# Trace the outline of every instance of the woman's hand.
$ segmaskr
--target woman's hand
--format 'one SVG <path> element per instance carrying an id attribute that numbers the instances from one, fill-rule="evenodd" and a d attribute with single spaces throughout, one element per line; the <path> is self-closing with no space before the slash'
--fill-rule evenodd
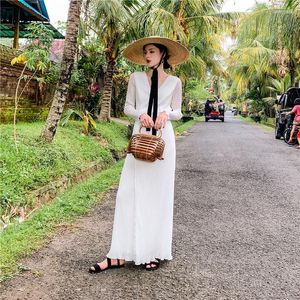
<path id="1" fill-rule="evenodd" d="M 139 119 L 142 126 L 146 128 L 150 128 L 154 127 L 154 123 L 152 119 L 147 113 L 144 113 L 140 115 Z"/>
<path id="2" fill-rule="evenodd" d="M 160 129 L 164 128 L 168 119 L 168 114 L 164 111 L 160 113 L 159 114 L 154 125 L 154 128 L 158 130 L 159 129 Z"/>

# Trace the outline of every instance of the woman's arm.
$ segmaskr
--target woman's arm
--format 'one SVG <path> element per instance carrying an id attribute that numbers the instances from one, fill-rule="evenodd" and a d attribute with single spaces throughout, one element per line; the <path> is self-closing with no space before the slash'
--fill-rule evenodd
<path id="1" fill-rule="evenodd" d="M 139 119 L 139 114 L 136 109 L 135 107 L 136 105 L 136 88 L 135 84 L 134 73 L 130 75 L 127 91 L 126 99 L 124 109 L 124 113 L 129 116 L 135 118 L 136 120 Z"/>
<path id="2" fill-rule="evenodd" d="M 177 120 L 181 119 L 183 115 L 182 114 L 181 110 L 182 102 L 182 87 L 181 80 L 178 78 L 175 89 L 174 89 L 172 98 L 171 107 L 172 110 L 170 111 L 166 111 L 169 120 Z"/>
<path id="3" fill-rule="evenodd" d="M 296 115 L 297 109 L 295 105 L 292 110 L 286 113 L 286 115 L 292 114 L 295 113 Z"/>

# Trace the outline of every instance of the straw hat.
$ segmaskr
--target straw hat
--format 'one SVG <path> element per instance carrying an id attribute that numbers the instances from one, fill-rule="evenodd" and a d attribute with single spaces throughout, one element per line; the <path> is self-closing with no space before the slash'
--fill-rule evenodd
<path id="1" fill-rule="evenodd" d="M 161 44 L 167 47 L 169 56 L 168 61 L 169 65 L 177 65 L 182 63 L 187 60 L 189 54 L 188 49 L 179 43 L 175 41 L 168 38 L 156 36 L 152 36 L 150 37 L 142 38 L 135 41 L 128 45 L 126 49 L 124 50 L 123 55 L 125 58 L 134 63 L 142 65 L 147 65 L 147 64 L 143 55 L 143 47 L 148 44 Z"/>

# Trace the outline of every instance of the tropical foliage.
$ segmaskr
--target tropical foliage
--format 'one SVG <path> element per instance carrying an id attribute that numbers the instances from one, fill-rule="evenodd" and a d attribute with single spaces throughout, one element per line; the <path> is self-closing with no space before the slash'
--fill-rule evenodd
<path id="1" fill-rule="evenodd" d="M 207 89 L 212 87 L 216 95 L 240 105 L 244 103 L 250 104 L 250 112 L 272 115 L 275 98 L 289 87 L 298 83 L 300 76 L 299 64 L 300 60 L 299 0 L 287 0 L 279 7 L 267 4 L 256 4 L 252 11 L 241 14 L 219 13 L 224 0 L 110 0 L 85 0 L 82 5 L 77 40 L 73 38 L 72 42 L 77 50 L 73 51 L 74 67 L 70 81 L 69 96 L 78 107 L 73 108 L 88 113 L 92 118 L 101 121 L 109 121 L 111 117 L 121 117 L 124 103 L 128 76 L 134 69 L 143 70 L 143 67 L 134 66 L 122 58 L 122 51 L 131 41 L 145 36 L 156 35 L 164 36 L 179 41 L 189 49 L 190 56 L 187 62 L 175 68 L 171 71 L 182 79 L 184 90 L 184 108 L 187 112 L 190 107 L 201 107 L 201 102 L 208 98 Z M 231 36 L 235 42 L 228 56 L 221 45 L 224 41 L 224 33 Z M 51 132 L 54 136 L 56 129 Z"/>
<path id="2" fill-rule="evenodd" d="M 54 65 L 50 60 L 49 53 L 53 39 L 53 35 L 52 31 L 42 24 L 36 23 L 38 24 L 33 23 L 28 25 L 28 33 L 24 36 L 27 38 L 26 43 L 24 49 L 20 55 L 12 59 L 11 64 L 13 65 L 18 64 L 23 65 L 23 67 L 18 80 L 15 93 L 15 101 L 13 124 L 14 122 L 14 139 L 17 151 L 17 129 L 16 125 L 17 121 L 17 113 L 19 102 L 26 88 L 32 79 L 34 79 L 39 83 L 38 86 L 39 90 L 42 91 L 44 87 L 46 80 L 46 72 L 50 72 L 54 69 Z M 33 73 L 30 75 L 26 75 L 26 70 L 29 70 Z M 22 90 L 20 87 L 23 80 L 24 84 Z"/>
<path id="3" fill-rule="evenodd" d="M 61 117 L 69 88 L 69 84 L 72 70 L 73 68 L 77 46 L 77 41 L 78 31 L 79 27 L 78 22 L 80 19 L 80 15 L 82 0 L 71 0 L 70 3 L 68 16 L 67 31 L 65 43 L 61 69 L 59 79 L 50 110 L 47 118 L 46 123 L 41 135 L 46 141 L 51 142 L 53 139 L 57 129 L 58 123 Z"/>
<path id="4" fill-rule="evenodd" d="M 133 40 L 144 36 L 155 35 L 165 36 L 179 41 L 189 49 L 191 54 L 186 64 L 176 68 L 175 72 L 184 82 L 191 77 L 204 80 L 208 71 L 219 77 L 223 74 L 223 69 L 217 58 L 223 53 L 220 46 L 221 30 L 229 26 L 230 15 L 217 13 L 223 1 L 219 0 L 201 1 L 192 0 L 180 1 L 161 1 L 156 0 L 146 1 L 139 0 L 133 1 L 127 1 L 115 0 L 111 1 L 97 0 L 91 0 L 89 9 L 90 23 L 84 26 L 86 35 L 81 35 L 82 49 L 90 42 L 91 31 L 98 45 L 102 45 L 102 52 L 106 60 L 102 64 L 105 77 L 101 92 L 102 96 L 99 105 L 99 120 L 104 121 L 109 120 L 111 115 L 119 115 L 115 111 L 111 112 L 112 99 L 116 108 L 113 90 L 119 90 L 113 77 L 126 75 L 133 70 L 132 66 L 124 61 L 120 54 L 126 45 Z"/>
<path id="5" fill-rule="evenodd" d="M 239 100 L 250 102 L 252 111 L 272 115 L 272 110 L 269 108 L 273 106 L 277 95 L 279 95 L 288 88 L 295 85 L 299 82 L 300 78 L 300 8 L 298 0 L 287 0 L 280 6 L 269 6 L 266 4 L 259 4 L 255 6 L 252 12 L 242 15 L 238 24 L 236 43 L 227 59 L 228 69 L 230 76 L 230 80 L 229 85 L 232 93 L 236 93 Z M 255 94 L 257 99 L 248 97 Z"/>

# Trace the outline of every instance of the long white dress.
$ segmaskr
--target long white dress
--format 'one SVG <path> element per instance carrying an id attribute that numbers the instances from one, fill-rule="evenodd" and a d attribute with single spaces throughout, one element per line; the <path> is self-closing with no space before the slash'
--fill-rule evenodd
<path id="1" fill-rule="evenodd" d="M 176 153 L 174 132 L 170 120 L 177 120 L 181 118 L 182 89 L 180 79 L 174 76 L 169 75 L 158 89 L 158 113 L 164 111 L 170 116 L 162 133 L 162 137 L 165 141 L 164 160 L 158 160 L 152 163 L 136 160 L 131 153 L 127 155 L 122 172 L 116 199 L 116 204 L 111 247 L 107 257 L 114 259 L 119 258 L 128 261 L 134 261 L 136 265 L 147 263 L 156 258 L 171 260 L 172 256 L 171 250 L 172 240 L 173 216 L 174 190 L 175 157 Z M 146 72 L 136 72 L 130 75 L 124 113 L 136 119 L 133 134 L 138 132 L 140 127 L 139 116 L 147 111 L 150 92 L 150 86 Z"/>

